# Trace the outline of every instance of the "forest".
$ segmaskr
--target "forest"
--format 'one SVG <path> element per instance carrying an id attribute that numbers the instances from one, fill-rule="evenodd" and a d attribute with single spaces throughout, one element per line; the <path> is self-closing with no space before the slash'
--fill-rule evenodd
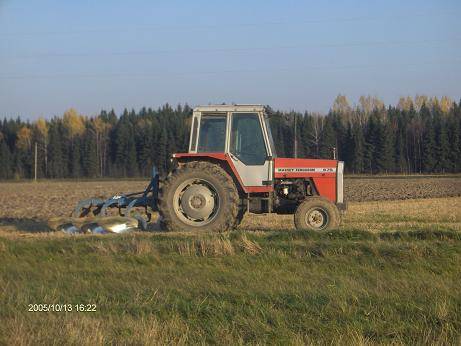
<path id="1" fill-rule="evenodd" d="M 377 174 L 452 173 L 461 172 L 461 99 L 458 103 L 445 96 L 441 98 L 419 95 L 415 97 L 402 97 L 396 106 L 385 106 L 381 100 L 372 96 L 361 96 L 356 104 L 352 105 L 344 95 L 338 95 L 327 115 L 311 112 L 278 111 L 267 106 L 278 157 L 333 158 L 333 154 L 345 163 L 346 171 L 351 174 Z M 62 115 L 30 121 L 4 116 L 0 123 L 0 179 L 30 179 L 34 177 L 35 167 L 35 151 L 37 155 L 37 175 L 38 179 L 61 178 L 148 177 L 154 164 L 163 174 L 171 168 L 171 153 L 187 151 L 190 124 L 192 109 L 187 104 L 174 106 L 166 104 L 156 109 L 144 107 L 137 111 L 125 109 L 119 116 L 112 110 L 103 110 L 96 116 L 84 116 L 74 109 L 69 109 Z"/>

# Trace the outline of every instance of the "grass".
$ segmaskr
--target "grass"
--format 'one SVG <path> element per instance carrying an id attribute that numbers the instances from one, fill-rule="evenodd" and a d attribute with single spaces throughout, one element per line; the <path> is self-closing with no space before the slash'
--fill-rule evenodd
<path id="1" fill-rule="evenodd" d="M 0 344 L 109 344 L 113 343 L 146 344 L 267 344 L 461 344 L 461 217 L 460 198 L 362 203 L 352 204 L 341 229 L 325 233 L 292 231 L 291 218 L 248 217 L 239 231 L 224 234 L 178 233 L 138 233 L 120 236 L 67 236 L 60 234 L 8 232 L 0 233 Z M 96 304 L 96 312 L 28 312 L 28 303 Z"/>
<path id="2" fill-rule="evenodd" d="M 444 230 L 461 231 L 461 197 L 449 197 L 443 198 L 400 200 L 387 201 L 355 202 L 349 203 L 348 210 L 343 219 L 341 229 L 352 229 L 367 230 L 372 232 L 383 231 L 391 231 L 426 230 L 430 231 L 439 230 Z M 259 230 L 287 230 L 291 231 L 294 229 L 293 218 L 291 215 L 283 216 L 251 215 L 253 216 L 245 218 L 241 228 L 254 231 Z"/>

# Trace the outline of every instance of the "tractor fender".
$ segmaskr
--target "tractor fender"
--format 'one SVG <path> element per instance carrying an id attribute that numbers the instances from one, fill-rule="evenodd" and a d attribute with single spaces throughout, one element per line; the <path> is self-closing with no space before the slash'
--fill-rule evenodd
<path id="1" fill-rule="evenodd" d="M 173 159 L 179 166 L 182 164 L 193 161 L 206 161 L 211 162 L 218 165 L 226 171 L 232 178 L 239 191 L 246 194 L 250 192 L 255 192 L 250 190 L 245 186 L 244 186 L 240 176 L 231 159 L 228 154 L 224 153 L 178 153 L 172 155 Z"/>

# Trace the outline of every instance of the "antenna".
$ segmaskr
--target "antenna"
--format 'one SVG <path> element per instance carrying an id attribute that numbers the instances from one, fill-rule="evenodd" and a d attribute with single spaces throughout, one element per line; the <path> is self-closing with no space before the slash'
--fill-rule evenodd
<path id="1" fill-rule="evenodd" d="M 295 113 L 294 118 L 294 158 L 297 158 L 298 156 L 297 133 L 297 116 Z"/>
<path id="2" fill-rule="evenodd" d="M 35 142 L 34 155 L 34 179 L 35 183 L 37 180 L 37 156 L 38 152 L 37 154 L 38 149 L 37 146 L 37 142 Z"/>

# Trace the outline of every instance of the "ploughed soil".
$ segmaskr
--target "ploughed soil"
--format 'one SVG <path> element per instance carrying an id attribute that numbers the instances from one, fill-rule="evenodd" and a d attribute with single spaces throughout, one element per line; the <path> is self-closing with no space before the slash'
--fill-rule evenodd
<path id="1" fill-rule="evenodd" d="M 106 198 L 116 194 L 137 191 L 143 191 L 148 182 L 147 180 L 95 181 L 43 181 L 35 183 L 31 182 L 6 182 L 0 183 L 0 226 L 17 222 L 25 224 L 26 228 L 43 227 L 37 220 L 45 220 L 54 216 L 69 216 L 71 212 L 79 200 L 92 197 L 101 197 Z M 347 201 L 368 201 L 391 200 L 461 196 L 461 176 L 453 176 L 421 177 L 346 177 L 345 182 L 345 196 Z"/>
<path id="2" fill-rule="evenodd" d="M 461 176 L 435 176 L 431 177 L 423 176 L 416 176 L 408 177 L 396 176 L 394 177 L 350 177 L 346 178 L 344 184 L 345 196 L 348 201 L 354 201 L 358 202 L 365 201 L 394 200 L 426 198 L 448 197 L 461 196 Z"/>

